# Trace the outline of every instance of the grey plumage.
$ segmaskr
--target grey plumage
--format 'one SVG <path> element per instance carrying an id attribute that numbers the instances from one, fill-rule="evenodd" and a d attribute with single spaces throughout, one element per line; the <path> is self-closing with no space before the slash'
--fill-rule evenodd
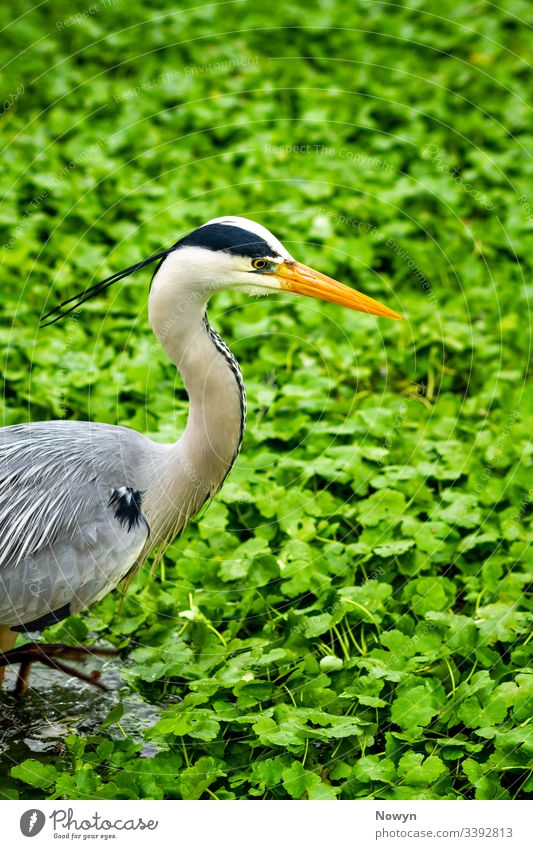
<path id="1" fill-rule="evenodd" d="M 5 628 L 40 627 L 98 601 L 156 548 L 172 540 L 198 511 L 219 490 L 241 449 L 245 422 L 245 395 L 241 369 L 227 346 L 207 321 L 205 310 L 212 293 L 232 286 L 257 295 L 285 289 L 379 315 L 400 318 L 392 310 L 295 261 L 273 235 L 260 225 L 238 218 L 215 219 L 171 247 L 94 285 L 46 315 L 49 325 L 108 287 L 160 258 L 150 294 L 148 318 L 160 343 L 181 374 L 190 401 L 186 429 L 175 444 L 161 445 L 128 428 L 94 423 L 58 421 L 15 426 L 0 430 L 0 638 Z"/>
<path id="2" fill-rule="evenodd" d="M 188 426 L 177 444 L 157 444 L 138 432 L 123 427 L 89 422 L 52 421 L 0 428 L 0 624 L 19 629 L 39 620 L 52 621 L 57 610 L 74 614 L 101 599 L 156 548 L 174 539 L 203 504 L 218 491 L 234 462 L 242 444 L 245 414 L 244 384 L 238 364 L 204 315 L 198 328 L 188 325 L 189 337 L 184 333 L 176 344 L 189 347 L 191 334 L 197 346 L 204 348 L 204 358 L 192 363 L 192 373 L 204 381 L 201 395 L 192 394 Z M 191 368 L 182 362 L 183 374 L 187 385 Z M 227 429 L 221 428 L 221 416 L 226 416 Z"/>
<path id="3" fill-rule="evenodd" d="M 149 467 L 156 457 L 158 447 L 140 434 L 124 428 L 92 423 L 59 421 L 10 427 L 0 430 L 0 624 L 25 624 L 69 603 L 71 613 L 88 606 L 109 591 L 134 565 L 150 538 L 147 520 L 129 527 L 116 518 L 112 495 L 123 486 L 141 492 L 150 482 Z"/>
<path id="4" fill-rule="evenodd" d="M 247 281 L 256 279 L 249 265 L 265 251 L 275 259 L 289 256 L 278 241 L 262 227 L 238 218 L 210 223 L 152 259 L 160 261 L 150 294 L 149 312 L 153 331 L 181 374 L 190 400 L 188 423 L 179 441 L 162 446 L 127 428 L 94 423 L 58 421 L 16 426 L 0 430 L 0 626 L 17 627 L 45 622 L 82 609 L 100 599 L 143 561 L 158 546 L 162 547 L 180 533 L 191 518 L 220 488 L 241 449 L 245 420 L 245 389 L 239 365 L 224 342 L 207 321 L 205 307 L 212 293 L 244 272 Z M 148 264 L 149 259 L 108 278 L 45 316 L 49 323 L 118 280 Z"/>

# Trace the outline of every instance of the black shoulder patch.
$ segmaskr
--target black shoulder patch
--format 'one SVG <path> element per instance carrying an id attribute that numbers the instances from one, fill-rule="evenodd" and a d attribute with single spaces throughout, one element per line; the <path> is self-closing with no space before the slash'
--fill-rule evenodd
<path id="1" fill-rule="evenodd" d="M 143 493 L 130 487 L 120 487 L 112 491 L 108 506 L 112 508 L 115 517 L 122 526 L 127 526 L 128 533 L 143 522 L 148 529 L 147 523 L 142 513 L 142 499 Z"/>
<path id="2" fill-rule="evenodd" d="M 263 239 L 254 233 L 243 228 L 227 224 L 213 223 L 201 227 L 186 236 L 176 244 L 176 248 L 191 246 L 201 247 L 209 250 L 218 251 L 254 258 L 269 256 L 277 256 L 277 252 Z"/>
<path id="3" fill-rule="evenodd" d="M 70 616 L 70 603 L 68 603 L 55 611 L 52 611 L 26 624 L 17 626 L 13 626 L 9 629 L 14 632 L 23 633 L 28 633 L 34 631 L 39 631 Z"/>

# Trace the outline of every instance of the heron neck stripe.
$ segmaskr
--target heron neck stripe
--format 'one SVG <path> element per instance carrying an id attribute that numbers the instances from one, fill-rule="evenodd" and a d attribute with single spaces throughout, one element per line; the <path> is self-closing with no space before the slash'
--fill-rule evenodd
<path id="1" fill-rule="evenodd" d="M 203 322 L 206 331 L 218 352 L 223 356 L 227 363 L 235 378 L 239 394 L 240 410 L 241 414 L 240 423 L 239 437 L 237 446 L 226 473 L 220 485 L 221 486 L 232 468 L 241 449 L 243 441 L 246 422 L 246 395 L 243 377 L 238 363 L 228 346 L 217 332 L 212 327 L 209 322 L 206 314 L 204 314 Z"/>

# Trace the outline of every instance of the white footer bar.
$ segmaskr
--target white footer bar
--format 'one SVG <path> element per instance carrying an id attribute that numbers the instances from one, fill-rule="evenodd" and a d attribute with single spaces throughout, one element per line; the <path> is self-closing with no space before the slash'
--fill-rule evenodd
<path id="1" fill-rule="evenodd" d="M 401 847 L 428 849 L 447 846 L 528 849 L 533 847 L 533 801 L 400 801 L 323 801 L 303 802 L 250 800 L 246 805 L 236 801 L 107 801 L 4 801 L 0 803 L 2 845 L 8 847 L 51 847 L 79 845 L 130 847 L 211 847 L 219 849 L 350 849 Z"/>

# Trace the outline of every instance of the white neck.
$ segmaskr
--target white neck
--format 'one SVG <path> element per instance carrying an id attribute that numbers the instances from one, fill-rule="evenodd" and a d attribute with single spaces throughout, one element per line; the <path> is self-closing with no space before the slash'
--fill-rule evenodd
<path id="1" fill-rule="evenodd" d="M 186 427 L 181 437 L 171 449 L 162 483 L 165 493 L 153 507 L 156 523 L 164 526 L 167 535 L 169 517 L 177 525 L 183 524 L 218 490 L 232 466 L 241 446 L 245 415 L 245 400 L 242 376 L 238 365 L 221 339 L 209 326 L 205 317 L 206 295 L 183 293 L 177 304 L 175 288 L 160 284 L 159 273 L 154 283 L 149 302 L 149 317 L 152 328 L 160 343 L 180 373 L 189 398 L 190 408 Z M 171 508 L 173 504 L 179 505 L 179 515 Z"/>

